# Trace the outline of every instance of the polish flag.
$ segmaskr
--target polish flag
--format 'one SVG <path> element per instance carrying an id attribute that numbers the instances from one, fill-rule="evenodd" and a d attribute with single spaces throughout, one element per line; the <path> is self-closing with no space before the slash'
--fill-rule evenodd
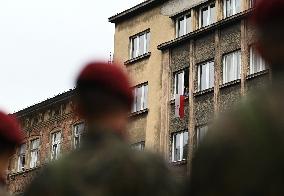
<path id="1" fill-rule="evenodd" d="M 175 117 L 180 118 L 184 118 L 185 113 L 184 110 L 184 104 L 185 96 L 177 94 L 175 96 Z"/>

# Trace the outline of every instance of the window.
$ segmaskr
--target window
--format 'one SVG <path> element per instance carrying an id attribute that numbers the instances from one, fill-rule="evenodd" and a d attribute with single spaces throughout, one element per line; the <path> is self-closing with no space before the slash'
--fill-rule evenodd
<path id="1" fill-rule="evenodd" d="M 256 50 L 253 46 L 251 47 L 250 48 L 250 74 L 254 74 L 255 73 L 260 72 L 266 69 L 266 62 L 264 60 Z"/>
<path id="2" fill-rule="evenodd" d="M 174 96 L 178 94 L 179 95 L 183 95 L 188 96 L 189 92 L 189 70 L 187 67 L 185 70 L 179 71 L 174 74 L 174 93 L 173 97 Z"/>
<path id="3" fill-rule="evenodd" d="M 180 37 L 189 33 L 192 32 L 192 19 L 190 14 L 190 13 L 177 18 L 176 23 L 176 33 L 177 37 Z"/>
<path id="4" fill-rule="evenodd" d="M 77 149 L 80 147 L 81 143 L 81 138 L 84 131 L 85 125 L 84 127 L 84 123 L 80 123 L 75 125 L 74 126 L 74 148 Z"/>
<path id="5" fill-rule="evenodd" d="M 130 56 L 131 58 L 135 58 L 140 56 L 149 52 L 150 33 L 151 32 L 144 32 L 140 34 L 131 38 L 131 47 Z"/>
<path id="6" fill-rule="evenodd" d="M 208 5 L 204 7 L 203 6 L 200 10 L 199 17 L 199 24 L 200 28 L 203 27 L 207 26 L 214 23 L 215 21 L 216 23 L 216 12 L 215 3 L 213 3 Z"/>
<path id="7" fill-rule="evenodd" d="M 211 62 L 207 62 L 198 66 L 198 90 L 200 91 L 208 89 L 213 87 L 214 85 L 214 63 L 212 60 Z"/>
<path id="8" fill-rule="evenodd" d="M 136 112 L 141 111 L 147 109 L 148 105 L 148 84 L 143 84 L 138 86 L 133 89 L 134 93 L 134 103 L 132 108 L 132 112 Z"/>
<path id="9" fill-rule="evenodd" d="M 52 145 L 51 160 L 56 160 L 58 159 L 60 155 L 61 141 L 61 132 L 59 131 L 60 132 L 56 132 L 52 134 Z"/>
<path id="10" fill-rule="evenodd" d="M 206 125 L 204 126 L 200 126 L 196 128 L 197 140 L 197 146 L 201 143 L 208 131 L 208 126 Z"/>
<path id="11" fill-rule="evenodd" d="M 188 131 L 183 131 L 185 132 L 181 132 L 173 134 L 172 141 L 172 162 L 176 162 L 180 161 L 185 160 L 187 159 L 188 145 Z"/>
<path id="12" fill-rule="evenodd" d="M 31 149 L 30 156 L 30 168 L 34 168 L 34 167 L 38 166 L 39 156 L 39 139 L 34 139 L 36 140 L 32 140 L 31 143 L 31 147 L 30 151 Z"/>
<path id="13" fill-rule="evenodd" d="M 26 159 L 26 144 L 21 144 L 23 145 L 20 145 L 19 149 L 18 164 L 18 172 L 24 171 L 25 167 Z"/>
<path id="14" fill-rule="evenodd" d="M 131 147 L 136 150 L 143 151 L 145 148 L 145 142 L 143 141 L 144 142 L 140 142 L 132 145 Z"/>
<path id="15" fill-rule="evenodd" d="M 226 18 L 241 12 L 241 0 L 224 0 L 224 17 Z"/>
<path id="16" fill-rule="evenodd" d="M 241 78 L 241 51 L 235 51 L 237 52 L 230 53 L 224 56 L 223 59 L 223 83 L 227 83 Z"/>

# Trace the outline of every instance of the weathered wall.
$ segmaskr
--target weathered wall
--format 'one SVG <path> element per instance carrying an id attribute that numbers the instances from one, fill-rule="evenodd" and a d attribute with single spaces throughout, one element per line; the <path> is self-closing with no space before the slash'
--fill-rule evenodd
<path id="1" fill-rule="evenodd" d="M 131 20 L 125 20 L 116 25 L 115 32 L 115 41 L 114 46 L 115 50 L 114 55 L 115 60 L 123 63 L 129 59 L 130 37 L 149 28 L 150 30 L 150 43 L 149 52 L 151 52 L 151 56 L 126 65 L 125 66 L 131 78 L 134 86 L 148 81 L 148 113 L 136 116 L 133 120 L 131 127 L 135 128 L 129 133 L 133 143 L 139 141 L 144 135 L 146 143 L 146 148 L 152 150 L 159 151 L 160 139 L 161 116 L 160 112 L 161 108 L 160 102 L 161 98 L 162 80 L 162 54 L 157 48 L 158 45 L 173 38 L 175 31 L 175 23 L 167 16 L 160 15 L 161 6 L 156 6 L 149 10 L 135 16 L 131 17 Z M 135 133 L 137 132 L 145 132 L 143 133 Z"/>

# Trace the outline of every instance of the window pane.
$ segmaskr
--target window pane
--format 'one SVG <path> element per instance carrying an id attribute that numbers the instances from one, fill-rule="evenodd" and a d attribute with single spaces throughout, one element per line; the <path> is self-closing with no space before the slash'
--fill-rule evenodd
<path id="1" fill-rule="evenodd" d="M 187 159 L 188 151 L 188 132 L 184 132 L 183 135 L 183 160 L 186 160 Z"/>
<path id="2" fill-rule="evenodd" d="M 190 15 L 187 15 L 186 18 L 186 33 L 188 33 L 192 32 L 192 19 Z"/>
<path id="3" fill-rule="evenodd" d="M 174 161 L 179 161 L 180 159 L 180 155 L 181 143 L 180 145 L 181 138 L 181 134 L 176 134 L 174 138 L 174 144 L 175 142 L 174 151 Z"/>
<path id="4" fill-rule="evenodd" d="M 137 37 L 133 39 L 132 42 L 132 58 L 134 58 L 138 56 L 138 38 Z"/>
<path id="5" fill-rule="evenodd" d="M 146 52 L 149 52 L 150 44 L 150 33 L 149 31 L 146 35 Z"/>
<path id="6" fill-rule="evenodd" d="M 185 31 L 184 26 L 184 17 L 183 17 L 179 19 L 178 20 L 178 30 L 177 28 L 178 32 L 178 37 L 183 36 Z"/>
<path id="7" fill-rule="evenodd" d="M 139 38 L 139 54 L 137 55 L 143 55 L 145 53 L 145 49 L 144 46 L 145 48 L 146 34 L 142 34 L 144 35 L 140 35 Z"/>
<path id="8" fill-rule="evenodd" d="M 235 9 L 234 14 L 240 13 L 241 11 L 241 1 L 239 0 L 234 0 L 235 2 Z"/>
<path id="9" fill-rule="evenodd" d="M 144 88 L 144 105 L 143 109 L 149 108 L 148 107 L 148 85 L 145 85 Z"/>
<path id="10" fill-rule="evenodd" d="M 137 99 L 136 92 L 136 88 L 133 89 L 134 102 L 133 100 L 132 112 L 136 112 L 137 111 L 136 107 Z"/>
<path id="11" fill-rule="evenodd" d="M 208 20 L 209 15 L 207 14 L 209 14 L 208 11 L 208 7 L 204 7 L 206 8 L 202 8 L 201 13 L 201 27 L 205 27 L 205 26 L 209 25 Z"/>
<path id="12" fill-rule="evenodd" d="M 137 88 L 136 93 L 137 99 L 137 103 L 136 108 L 137 106 L 137 111 L 140 111 L 142 108 L 142 104 L 141 100 L 142 96 L 142 87 L 138 87 L 140 88 Z"/>
<path id="13" fill-rule="evenodd" d="M 210 24 L 212 24 L 216 22 L 216 11 L 215 4 L 211 4 L 210 7 Z"/>

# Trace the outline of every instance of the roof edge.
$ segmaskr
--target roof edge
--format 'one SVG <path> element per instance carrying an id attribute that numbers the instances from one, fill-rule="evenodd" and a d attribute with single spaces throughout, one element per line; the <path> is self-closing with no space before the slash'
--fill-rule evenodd
<path id="1" fill-rule="evenodd" d="M 168 1 L 169 0 L 147 0 L 145 1 L 144 1 L 135 6 L 128 9 L 115 15 L 108 18 L 108 21 L 112 23 L 116 23 L 130 16 L 130 15 L 134 15 L 141 11 L 142 11 L 150 7 L 158 4 L 161 3 Z"/>

